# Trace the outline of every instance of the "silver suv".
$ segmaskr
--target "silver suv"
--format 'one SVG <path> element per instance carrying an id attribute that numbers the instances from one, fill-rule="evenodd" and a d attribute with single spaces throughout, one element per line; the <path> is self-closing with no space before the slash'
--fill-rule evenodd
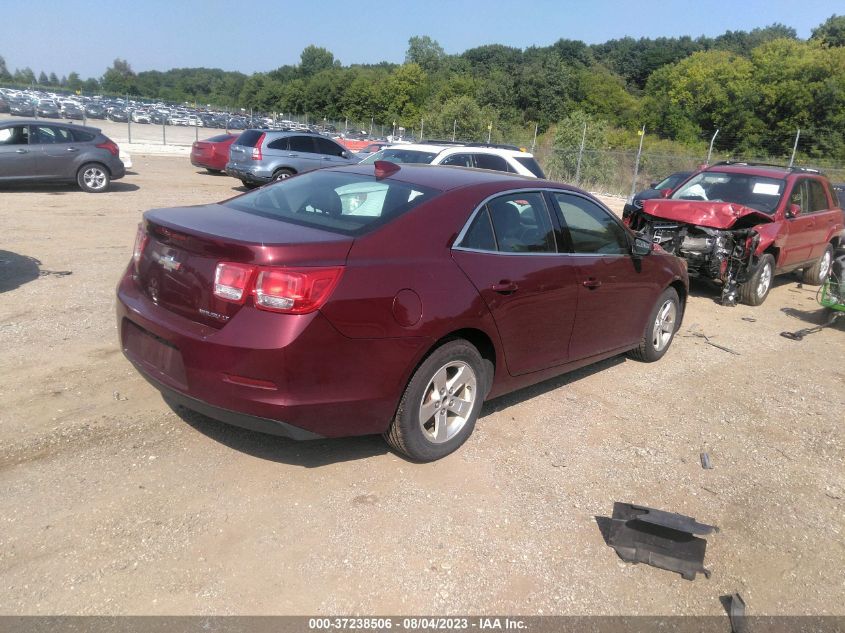
<path id="1" fill-rule="evenodd" d="M 325 167 L 358 163 L 359 157 L 331 139 L 315 133 L 253 129 L 247 129 L 231 144 L 229 158 L 225 170 L 228 175 L 240 179 L 246 188 L 253 188 L 274 180 L 280 180 L 293 175 Z"/>

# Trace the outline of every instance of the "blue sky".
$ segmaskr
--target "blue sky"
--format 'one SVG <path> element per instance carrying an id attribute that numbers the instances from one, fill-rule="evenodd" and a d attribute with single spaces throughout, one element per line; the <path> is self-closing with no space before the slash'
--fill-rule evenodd
<path id="1" fill-rule="evenodd" d="M 409 36 L 430 35 L 451 54 L 484 44 L 499 43 L 522 48 L 534 45 L 548 45 L 561 38 L 579 39 L 592 44 L 625 36 L 640 37 L 717 35 L 727 30 L 748 30 L 779 22 L 796 29 L 800 38 L 807 38 L 813 28 L 835 13 L 845 14 L 843 0 L 736 0 L 729 2 L 717 0 L 687 2 L 642 0 L 623 2 L 604 0 L 553 1 L 549 0 L 498 1 L 445 0 L 376 2 L 361 0 L 329 0 L 306 2 L 254 2 L 203 0 L 86 0 L 25 2 L 1 0 L 5 26 L 0 37 L 0 52 L 10 69 L 29 66 L 38 74 L 42 70 L 63 75 L 75 70 L 84 77 L 100 77 L 116 56 L 127 59 L 135 71 L 204 66 L 251 73 L 297 63 L 302 49 L 311 43 L 331 50 L 342 63 L 402 62 Z"/>

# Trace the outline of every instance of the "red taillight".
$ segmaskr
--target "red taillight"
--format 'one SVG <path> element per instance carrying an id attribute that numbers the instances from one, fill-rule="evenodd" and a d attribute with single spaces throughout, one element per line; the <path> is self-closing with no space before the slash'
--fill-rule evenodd
<path id="1" fill-rule="evenodd" d="M 252 160 L 262 160 L 262 155 L 261 146 L 267 134 L 262 133 L 256 142 L 255 146 L 253 147 L 251 156 Z"/>
<path id="2" fill-rule="evenodd" d="M 142 223 L 139 223 L 136 235 L 135 243 L 133 249 L 133 262 L 136 273 L 139 273 L 139 263 L 148 239 L 148 235 Z"/>
<path id="3" fill-rule="evenodd" d="M 214 295 L 222 299 L 238 303 L 243 303 L 247 294 L 247 289 L 256 267 L 242 264 L 221 262 L 217 265 L 215 273 Z"/>
<path id="4" fill-rule="evenodd" d="M 119 146 L 111 140 L 109 139 L 104 142 L 96 145 L 97 148 L 105 149 L 111 153 L 115 157 L 119 156 Z"/>
<path id="5" fill-rule="evenodd" d="M 221 299 L 242 304 L 249 294 L 253 294 L 256 307 L 265 310 L 290 314 L 304 314 L 319 309 L 326 301 L 336 286 L 343 271 L 343 267 L 283 268 L 265 268 L 235 263 L 222 262 L 217 265 L 215 274 L 214 295 Z"/>
<path id="6" fill-rule="evenodd" d="M 286 269 L 283 268 L 263 269 L 259 272 L 255 288 L 255 305 L 262 309 L 293 314 L 304 314 L 318 309 L 324 304 L 339 281 L 343 268 L 338 267 Z"/>

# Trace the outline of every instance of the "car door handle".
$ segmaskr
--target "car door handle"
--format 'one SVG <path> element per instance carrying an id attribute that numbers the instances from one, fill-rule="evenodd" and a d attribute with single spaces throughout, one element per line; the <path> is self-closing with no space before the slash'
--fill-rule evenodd
<path id="1" fill-rule="evenodd" d="M 510 280 L 503 280 L 498 283 L 491 286 L 491 290 L 498 293 L 505 294 L 510 294 L 518 290 L 518 285 Z"/>
<path id="2" fill-rule="evenodd" d="M 20 154 L 24 154 L 28 152 L 28 150 L 22 149 L 18 149 L 17 148 L 16 153 Z"/>
<path id="3" fill-rule="evenodd" d="M 69 152 L 74 153 L 72 152 L 77 152 L 79 151 L 78 148 L 72 147 L 68 147 L 66 151 Z"/>
<path id="4" fill-rule="evenodd" d="M 292 154 L 288 154 L 288 157 L 299 157 L 299 155 L 297 154 L 290 153 Z"/>
<path id="5" fill-rule="evenodd" d="M 332 160 L 332 158 L 328 156 L 324 156 L 323 158 L 322 156 L 322 160 L 328 161 Z"/>
<path id="6" fill-rule="evenodd" d="M 583 286 L 591 290 L 599 288 L 602 284 L 602 282 L 596 279 L 592 278 L 582 282 Z"/>

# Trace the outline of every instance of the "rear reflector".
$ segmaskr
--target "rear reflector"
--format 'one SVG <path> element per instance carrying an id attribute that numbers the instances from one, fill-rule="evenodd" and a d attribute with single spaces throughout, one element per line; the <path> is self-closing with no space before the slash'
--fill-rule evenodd
<path id="1" fill-rule="evenodd" d="M 278 388 L 276 384 L 270 381 L 223 373 L 223 381 L 234 384 L 261 389 L 270 390 L 277 390 Z"/>
<path id="2" fill-rule="evenodd" d="M 303 314 L 319 309 L 330 295 L 340 278 L 343 267 L 325 267 L 323 268 L 276 269 L 263 269 L 258 276 L 255 289 L 255 305 L 262 309 L 293 314 Z"/>
<path id="3" fill-rule="evenodd" d="M 215 273 L 214 295 L 222 299 L 235 302 L 242 303 L 245 298 L 248 285 L 253 275 L 255 268 L 252 266 L 242 264 L 221 262 L 217 266 Z"/>

